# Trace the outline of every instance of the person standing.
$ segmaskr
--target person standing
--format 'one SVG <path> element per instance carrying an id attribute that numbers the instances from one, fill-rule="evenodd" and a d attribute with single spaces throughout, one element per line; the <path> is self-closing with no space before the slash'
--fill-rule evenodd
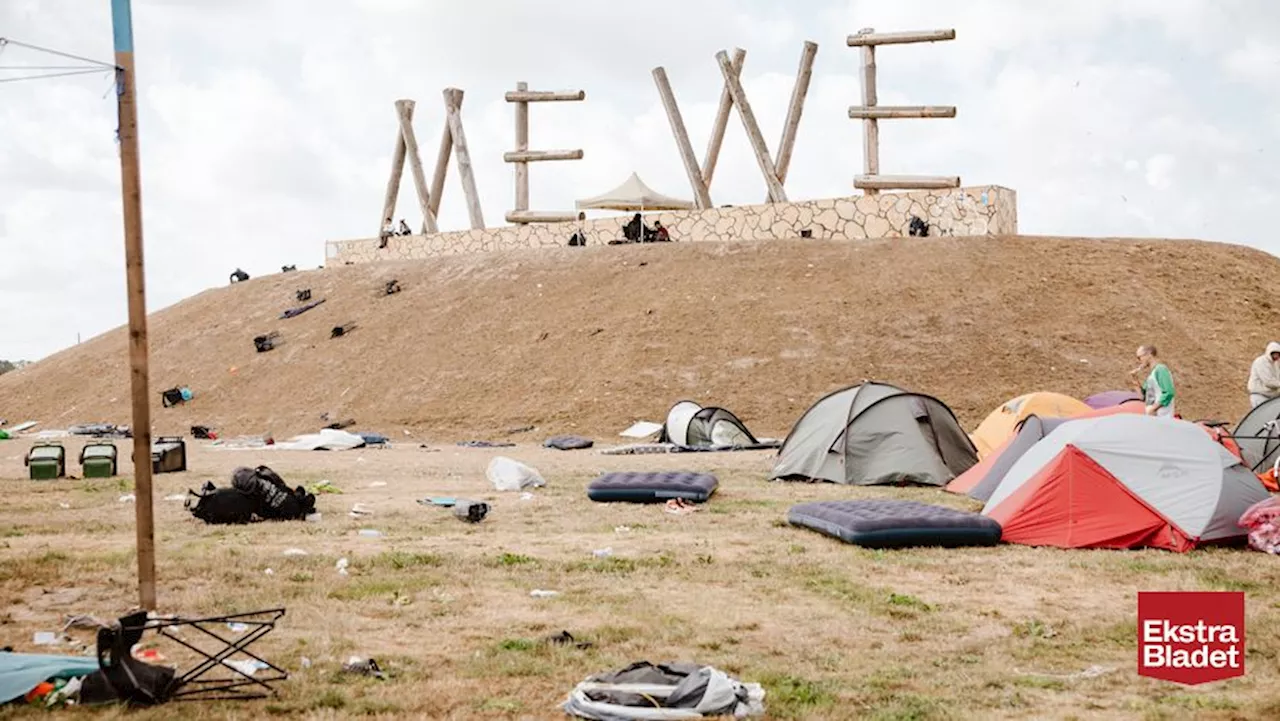
<path id="1" fill-rule="evenodd" d="M 1254 408 L 1269 400 L 1280 396 L 1280 343 L 1274 342 L 1268 343 L 1265 353 L 1256 358 L 1252 363 L 1247 387 L 1251 406 Z"/>
<path id="2" fill-rule="evenodd" d="M 1175 389 L 1172 375 L 1168 367 L 1158 359 L 1158 351 L 1154 345 L 1143 345 L 1138 348 L 1136 354 L 1140 365 L 1130 373 L 1136 380 L 1142 372 L 1148 374 L 1139 386 L 1143 394 L 1146 407 L 1146 414 L 1161 417 L 1175 417 Z"/>

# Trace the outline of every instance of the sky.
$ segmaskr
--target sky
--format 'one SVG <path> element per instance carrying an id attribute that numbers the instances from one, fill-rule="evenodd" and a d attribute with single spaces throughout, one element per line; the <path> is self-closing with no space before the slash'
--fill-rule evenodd
<path id="1" fill-rule="evenodd" d="M 881 173 L 959 175 L 965 185 L 998 184 L 1017 190 L 1020 232 L 1027 234 L 1196 238 L 1245 244 L 1280 254 L 1270 215 L 1280 199 L 1280 4 L 1264 0 L 1076 0 L 1066 3 L 995 0 L 647 0 L 642 16 L 601 0 L 476 0 L 460 3 L 385 0 L 133 0 L 148 306 L 153 311 L 225 282 L 236 266 L 257 275 L 324 264 L 324 241 L 376 235 L 397 131 L 394 100 L 416 100 L 415 127 L 429 176 L 444 119 L 442 89 L 464 89 L 462 116 L 487 224 L 500 226 L 514 199 L 514 171 L 501 155 L 514 147 L 514 110 L 502 95 L 523 80 L 534 90 L 585 89 L 586 102 L 531 105 L 531 149 L 584 149 L 584 160 L 531 165 L 531 208 L 570 211 L 575 200 L 612 189 L 634 171 L 662 194 L 692 196 L 650 71 L 665 66 L 698 157 L 705 148 L 722 85 L 715 52 L 745 48 L 744 87 L 772 153 L 776 151 L 804 40 L 820 45 L 786 187 L 791 199 L 848 196 L 862 167 L 861 126 L 847 117 L 847 106 L 860 103 L 859 52 L 844 40 L 864 26 L 886 31 L 955 28 L 954 42 L 883 47 L 877 53 L 880 104 L 956 105 L 956 119 L 881 122 Z M 127 321 L 115 99 L 108 74 L 0 84 L 0 358 L 35 360 Z M 112 52 L 109 0 L 1 0 L 0 36 L 110 63 Z M 716 205 L 761 202 L 766 189 L 737 116 L 732 116 L 710 195 Z M 441 230 L 469 227 L 457 169 L 451 167 L 440 209 Z M 10 45 L 0 53 L 0 67 L 61 64 L 67 61 Z M 411 180 L 404 177 L 396 216 L 421 224 Z M 24 73 L 0 69 L 0 79 Z"/>

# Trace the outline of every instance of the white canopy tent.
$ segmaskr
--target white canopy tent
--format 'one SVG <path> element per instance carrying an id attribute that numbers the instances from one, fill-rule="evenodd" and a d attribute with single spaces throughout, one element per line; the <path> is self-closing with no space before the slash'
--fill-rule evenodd
<path id="1" fill-rule="evenodd" d="M 615 189 L 598 196 L 577 201 L 575 205 L 578 210 L 610 210 L 642 212 L 648 210 L 691 210 L 696 207 L 693 202 L 662 195 L 647 186 L 635 172 L 630 177 Z"/>

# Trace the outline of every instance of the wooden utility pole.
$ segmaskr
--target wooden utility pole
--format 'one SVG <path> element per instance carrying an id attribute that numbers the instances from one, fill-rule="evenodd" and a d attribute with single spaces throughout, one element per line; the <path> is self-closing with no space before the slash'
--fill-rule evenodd
<path id="1" fill-rule="evenodd" d="M 140 605 L 145 610 L 156 610 L 154 521 L 152 494 L 151 434 L 147 328 L 137 116 L 130 0 L 111 0 L 115 60 L 117 67 L 117 93 L 128 306 L 132 404 L 133 459 L 135 483 L 136 538 Z"/>

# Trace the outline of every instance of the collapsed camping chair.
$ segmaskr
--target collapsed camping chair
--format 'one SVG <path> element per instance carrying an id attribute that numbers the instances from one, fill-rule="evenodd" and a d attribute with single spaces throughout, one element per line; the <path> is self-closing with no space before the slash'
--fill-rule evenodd
<path id="1" fill-rule="evenodd" d="M 247 650 L 251 645 L 271 631 L 286 611 L 282 607 L 268 610 L 196 619 L 173 617 L 149 618 L 144 610 L 124 617 L 98 631 L 97 644 L 98 671 L 84 678 L 80 701 L 88 705 L 118 702 L 136 706 L 152 706 L 171 701 L 208 700 L 240 700 L 265 698 L 276 692 L 271 684 L 288 679 L 288 672 Z M 148 629 L 172 640 L 194 654 L 198 659 L 190 669 L 179 674 L 178 669 L 150 664 L 134 658 L 131 651 Z M 245 628 L 242 634 L 232 637 L 226 630 L 233 623 Z M 248 658 L 231 660 L 238 654 Z"/>
<path id="2" fill-rule="evenodd" d="M 308 287 L 307 289 L 303 289 L 297 290 L 295 294 L 297 301 L 302 302 L 309 301 L 312 296 L 311 291 Z"/>
<path id="3" fill-rule="evenodd" d="M 230 283 L 234 283 L 246 281 L 251 277 L 248 274 L 238 267 L 230 276 Z"/>
<path id="4" fill-rule="evenodd" d="M 291 490 L 283 479 L 268 467 L 260 466 L 253 469 L 241 466 L 232 473 L 232 487 L 219 489 L 207 481 L 199 493 L 189 490 L 186 506 L 193 516 L 210 524 L 221 525 L 250 523 L 256 520 L 302 520 L 315 512 L 315 496 L 300 486 Z"/>
<path id="5" fill-rule="evenodd" d="M 340 326 L 336 326 L 332 328 L 330 338 L 337 338 L 348 334 L 358 326 L 353 321 Z"/>
<path id="6" fill-rule="evenodd" d="M 282 266 L 281 271 L 283 273 L 292 272 L 296 272 L 297 269 L 296 264 L 292 265 Z"/>
<path id="7" fill-rule="evenodd" d="M 274 349 L 278 343 L 280 335 L 278 331 L 273 331 L 264 335 L 256 336 L 253 340 L 255 348 L 258 353 L 268 352 Z"/>

